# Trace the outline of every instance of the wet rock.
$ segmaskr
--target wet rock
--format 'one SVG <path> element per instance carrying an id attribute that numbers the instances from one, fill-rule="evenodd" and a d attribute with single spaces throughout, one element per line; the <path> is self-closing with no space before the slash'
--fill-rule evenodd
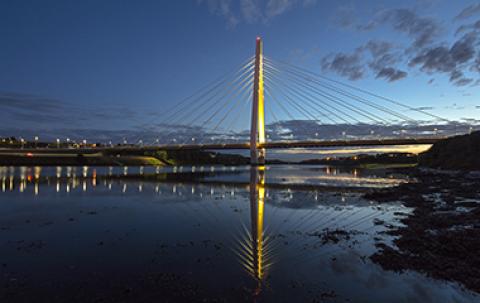
<path id="1" fill-rule="evenodd" d="M 426 171 L 416 170 L 413 175 L 418 182 L 399 185 L 397 188 L 385 189 L 369 193 L 365 197 L 378 202 L 401 201 L 405 206 L 413 208 L 413 212 L 399 220 L 406 226 L 388 226 L 387 234 L 398 236 L 394 241 L 395 248 L 383 243 L 376 243 L 378 251 L 370 257 L 372 261 L 381 265 L 384 269 L 396 271 L 415 270 L 437 279 L 458 282 L 473 291 L 480 292 L 480 257 L 477 252 L 480 248 L 480 203 L 463 202 L 467 199 L 480 202 L 480 183 L 469 175 L 460 173 L 440 174 Z M 467 212 L 461 207 L 469 207 Z"/>

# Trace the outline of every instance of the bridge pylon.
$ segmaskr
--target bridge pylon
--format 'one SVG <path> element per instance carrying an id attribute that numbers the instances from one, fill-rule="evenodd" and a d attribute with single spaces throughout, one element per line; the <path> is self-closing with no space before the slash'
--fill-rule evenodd
<path id="1" fill-rule="evenodd" d="M 254 71 L 253 96 L 251 122 L 250 143 L 250 159 L 251 165 L 265 165 L 265 149 L 261 146 L 266 142 L 265 137 L 264 90 L 263 65 L 263 43 L 260 37 L 256 37 L 256 41 L 255 64 Z"/>

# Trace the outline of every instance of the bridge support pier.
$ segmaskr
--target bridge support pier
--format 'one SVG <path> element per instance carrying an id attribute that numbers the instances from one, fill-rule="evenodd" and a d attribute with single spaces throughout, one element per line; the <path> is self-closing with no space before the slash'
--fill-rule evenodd
<path id="1" fill-rule="evenodd" d="M 250 159 L 251 165 L 265 165 L 265 149 L 263 145 L 265 142 L 265 126 L 264 103 L 264 90 L 263 67 L 263 44 L 261 38 L 257 36 L 256 42 L 255 63 L 254 72 L 253 95 L 250 140 Z"/>

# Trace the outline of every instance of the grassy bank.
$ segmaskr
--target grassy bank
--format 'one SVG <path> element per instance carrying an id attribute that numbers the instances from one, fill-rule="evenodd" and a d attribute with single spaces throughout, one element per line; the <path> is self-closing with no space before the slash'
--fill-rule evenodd
<path id="1" fill-rule="evenodd" d="M 0 155 L 0 165 L 5 166 L 85 166 L 83 165 L 91 166 L 144 166 L 148 165 L 157 166 L 165 165 L 164 162 L 156 158 L 148 156 L 105 156 L 101 154 L 89 154 L 83 155 L 67 154 L 47 154 L 43 155 L 28 156 L 20 155 Z"/>

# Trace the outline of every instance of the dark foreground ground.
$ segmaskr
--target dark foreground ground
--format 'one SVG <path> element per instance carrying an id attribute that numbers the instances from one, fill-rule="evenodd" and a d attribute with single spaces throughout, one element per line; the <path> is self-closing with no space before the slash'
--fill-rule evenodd
<path id="1" fill-rule="evenodd" d="M 376 243 L 380 251 L 371 256 L 372 260 L 380 265 L 385 269 L 397 271 L 415 270 L 437 279 L 459 282 L 467 289 L 480 293 L 480 173 L 443 173 L 414 170 L 411 176 L 417 179 L 417 183 L 406 183 L 394 188 L 368 193 L 365 198 L 379 202 L 402 201 L 406 206 L 414 208 L 413 212 L 402 220 L 403 227 L 389 229 L 388 233 L 398 237 L 394 240 L 395 248 L 380 242 Z"/>

